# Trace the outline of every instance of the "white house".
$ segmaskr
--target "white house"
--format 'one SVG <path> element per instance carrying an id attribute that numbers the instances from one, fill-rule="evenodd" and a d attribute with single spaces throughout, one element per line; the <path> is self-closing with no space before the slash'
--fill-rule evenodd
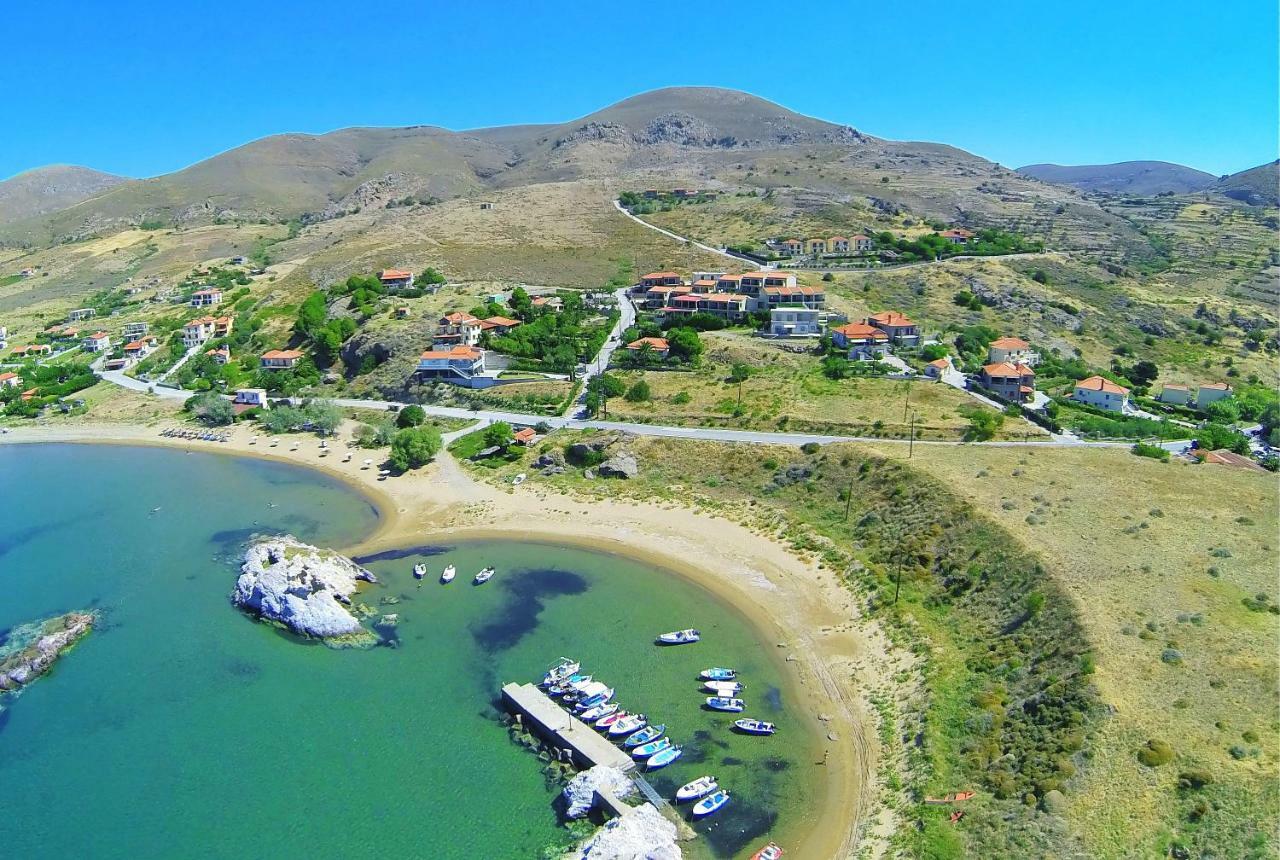
<path id="1" fill-rule="evenodd" d="M 434 341 L 469 346 L 474 346 L 478 344 L 481 333 L 484 329 L 481 320 L 466 312 L 452 312 L 440 318 Z"/>
<path id="2" fill-rule="evenodd" d="M 214 288 L 209 288 L 195 291 L 191 294 L 190 303 L 192 307 L 200 307 L 213 306 L 221 303 L 223 299 L 223 294 L 221 290 Z"/>
<path id="3" fill-rule="evenodd" d="M 822 328 L 820 319 L 821 313 L 818 309 L 806 307 L 802 305 L 781 305 L 770 309 L 769 335 L 776 337 L 816 337 L 820 335 Z"/>
<path id="4" fill-rule="evenodd" d="M 20 388 L 22 384 L 23 380 L 17 373 L 10 372 L 0 373 L 0 388 Z"/>
<path id="5" fill-rule="evenodd" d="M 1157 399 L 1159 402 L 1176 405 L 1187 405 L 1190 400 L 1190 392 L 1188 386 L 1168 383 L 1165 383 Z"/>
<path id="6" fill-rule="evenodd" d="M 384 288 L 390 291 L 395 291 L 401 289 L 406 289 L 412 287 L 414 279 L 412 272 L 406 270 L 392 269 L 388 269 L 380 272 L 379 279 Z"/>
<path id="7" fill-rule="evenodd" d="M 1232 395 L 1232 387 L 1226 383 L 1210 383 L 1200 385 L 1196 397 L 1196 407 L 1203 410 L 1213 403 L 1226 398 Z"/>
<path id="8" fill-rule="evenodd" d="M 1123 412 L 1128 404 L 1129 389 L 1108 380 L 1100 376 L 1095 375 L 1076 383 L 1072 399 L 1084 404 L 1107 411 Z"/>
<path id="9" fill-rule="evenodd" d="M 83 308 L 70 311 L 68 315 L 68 321 L 72 322 L 85 320 L 96 316 L 96 310 L 93 308 Z"/>
<path id="10" fill-rule="evenodd" d="M 265 389 L 255 388 L 250 388 L 246 389 L 238 389 L 235 395 L 234 403 L 260 407 L 264 408 L 268 406 L 267 393 Z"/>
<path id="11" fill-rule="evenodd" d="M 292 369 L 304 355 L 302 351 L 293 349 L 287 350 L 272 350 L 260 355 L 260 366 L 264 369 Z"/>
<path id="12" fill-rule="evenodd" d="M 446 349 L 433 349 L 422 352 L 415 372 L 422 378 L 456 382 L 466 384 L 475 376 L 485 372 L 485 350 L 471 346 L 459 345 Z"/>
<path id="13" fill-rule="evenodd" d="M 125 323 L 122 331 L 122 335 L 125 340 L 130 341 L 136 340 L 148 334 L 149 330 L 149 324 L 144 321 Z"/>
<path id="14" fill-rule="evenodd" d="M 98 331 L 84 338 L 81 342 L 81 346 L 85 351 L 94 353 L 106 351 L 111 348 L 111 343 L 109 335 L 106 332 Z"/>
<path id="15" fill-rule="evenodd" d="M 991 342 L 988 349 L 988 363 L 1024 364 L 1032 367 L 1038 362 L 1039 356 L 1031 348 L 1028 342 L 1016 337 L 1003 337 Z"/>

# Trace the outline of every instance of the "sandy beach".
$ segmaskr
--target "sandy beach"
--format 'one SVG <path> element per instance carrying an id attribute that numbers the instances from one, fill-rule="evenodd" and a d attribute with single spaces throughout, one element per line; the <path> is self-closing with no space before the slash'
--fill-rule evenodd
<path id="1" fill-rule="evenodd" d="M 860 691 L 877 685 L 896 670 L 882 657 L 890 650 L 874 628 L 860 622 L 853 597 L 830 572 L 796 558 L 788 549 L 735 523 L 676 506 L 578 500 L 537 487 L 501 488 L 472 479 L 447 453 L 428 466 L 404 476 L 379 479 L 379 453 L 352 448 L 349 462 L 345 441 L 329 441 L 329 454 L 321 457 L 318 439 L 311 435 L 255 436 L 249 427 L 231 427 L 227 443 L 160 437 L 158 426 L 86 423 L 77 425 L 17 428 L 0 436 L 0 443 L 105 443 L 158 446 L 204 452 L 264 457 L 314 468 L 344 481 L 370 498 L 381 512 L 377 530 L 357 547 L 339 548 L 352 554 L 422 544 L 447 538 L 505 537 L 581 545 L 635 557 L 695 581 L 742 612 L 760 631 L 762 642 L 775 642 L 793 680 L 793 691 L 814 715 L 825 779 L 818 825 L 787 856 L 817 860 L 852 856 L 860 840 L 879 829 L 873 815 L 876 804 L 875 718 L 864 710 Z"/>

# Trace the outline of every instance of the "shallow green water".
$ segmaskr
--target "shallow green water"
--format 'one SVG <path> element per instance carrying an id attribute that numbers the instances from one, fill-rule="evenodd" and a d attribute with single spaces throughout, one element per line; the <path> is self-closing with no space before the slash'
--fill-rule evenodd
<path id="1" fill-rule="evenodd" d="M 372 530 L 377 516 L 366 500 L 318 473 L 261 461 L 151 449 L 78 446 L 3 446 L 0 454 L 0 628 L 73 609 L 98 608 L 106 622 L 0 715 L 0 807 L 6 811 L 5 854 L 13 857 L 338 856 L 534 857 L 566 837 L 551 807 L 558 787 L 547 783 L 533 754 L 510 741 L 494 706 L 502 682 L 534 680 L 556 656 L 571 655 L 615 688 L 623 706 L 658 717 L 687 751 L 683 760 L 651 778 L 663 793 L 704 772 L 716 773 L 735 795 L 732 804 L 704 825 L 696 854 L 734 856 L 807 827 L 814 786 L 812 738 L 779 690 L 785 668 L 736 613 L 684 579 L 614 555 L 533 543 L 471 542 L 365 562 L 383 582 L 362 592 L 366 603 L 398 596 L 398 647 L 344 652 L 306 644 L 244 617 L 227 603 L 241 545 L 251 531 L 285 530 L 325 546 L 352 546 Z M 727 730 L 732 718 L 702 711 L 696 673 L 708 665 L 734 665 L 742 671 L 750 714 L 780 723 L 773 738 L 736 737 Z M 655 632 L 697 625 L 706 637 L 699 645 L 659 650 L 650 643 Z M 493 582 L 473 588 L 469 576 L 486 563 L 500 570 Z M 426 560 L 433 576 L 420 586 L 409 574 L 414 561 Z M 433 579 L 448 562 L 458 565 L 459 579 L 445 587 Z"/>

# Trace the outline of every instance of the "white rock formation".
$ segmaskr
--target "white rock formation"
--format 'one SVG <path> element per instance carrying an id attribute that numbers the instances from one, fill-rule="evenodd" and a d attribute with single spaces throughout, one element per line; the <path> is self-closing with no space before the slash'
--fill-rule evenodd
<path id="1" fill-rule="evenodd" d="M 597 765 L 574 776 L 569 782 L 562 794 L 567 804 L 566 816 L 571 819 L 580 818 L 586 815 L 596 802 L 596 792 L 601 789 L 611 792 L 616 798 L 623 799 L 636 791 L 634 783 L 619 769 L 603 765 Z"/>
<path id="2" fill-rule="evenodd" d="M 358 639 L 372 638 L 348 608 L 360 581 L 377 582 L 372 574 L 337 553 L 308 545 L 291 536 L 261 538 L 251 544 L 246 551 L 232 600 L 238 606 L 262 618 L 278 622 L 301 634 L 324 639 L 347 637 Z"/>
<path id="3" fill-rule="evenodd" d="M 672 860 L 681 860 L 682 853 L 677 843 L 677 828 L 650 803 L 633 809 L 622 817 L 610 820 L 591 837 L 580 845 L 576 853 L 569 855 L 576 860 Z"/>

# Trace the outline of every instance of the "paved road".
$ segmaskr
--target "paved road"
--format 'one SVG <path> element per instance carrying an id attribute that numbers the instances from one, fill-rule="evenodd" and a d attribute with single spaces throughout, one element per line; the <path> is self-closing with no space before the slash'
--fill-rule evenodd
<path id="1" fill-rule="evenodd" d="M 582 377 L 582 387 L 577 398 L 569 406 L 565 413 L 566 417 L 581 414 L 585 407 L 585 400 L 587 396 L 587 387 L 592 378 L 602 373 L 608 368 L 612 355 L 621 344 L 622 333 L 635 324 L 636 308 L 631 299 L 627 288 L 619 288 L 614 294 L 618 302 L 619 318 L 594 360 L 587 364 L 587 368 Z"/>

